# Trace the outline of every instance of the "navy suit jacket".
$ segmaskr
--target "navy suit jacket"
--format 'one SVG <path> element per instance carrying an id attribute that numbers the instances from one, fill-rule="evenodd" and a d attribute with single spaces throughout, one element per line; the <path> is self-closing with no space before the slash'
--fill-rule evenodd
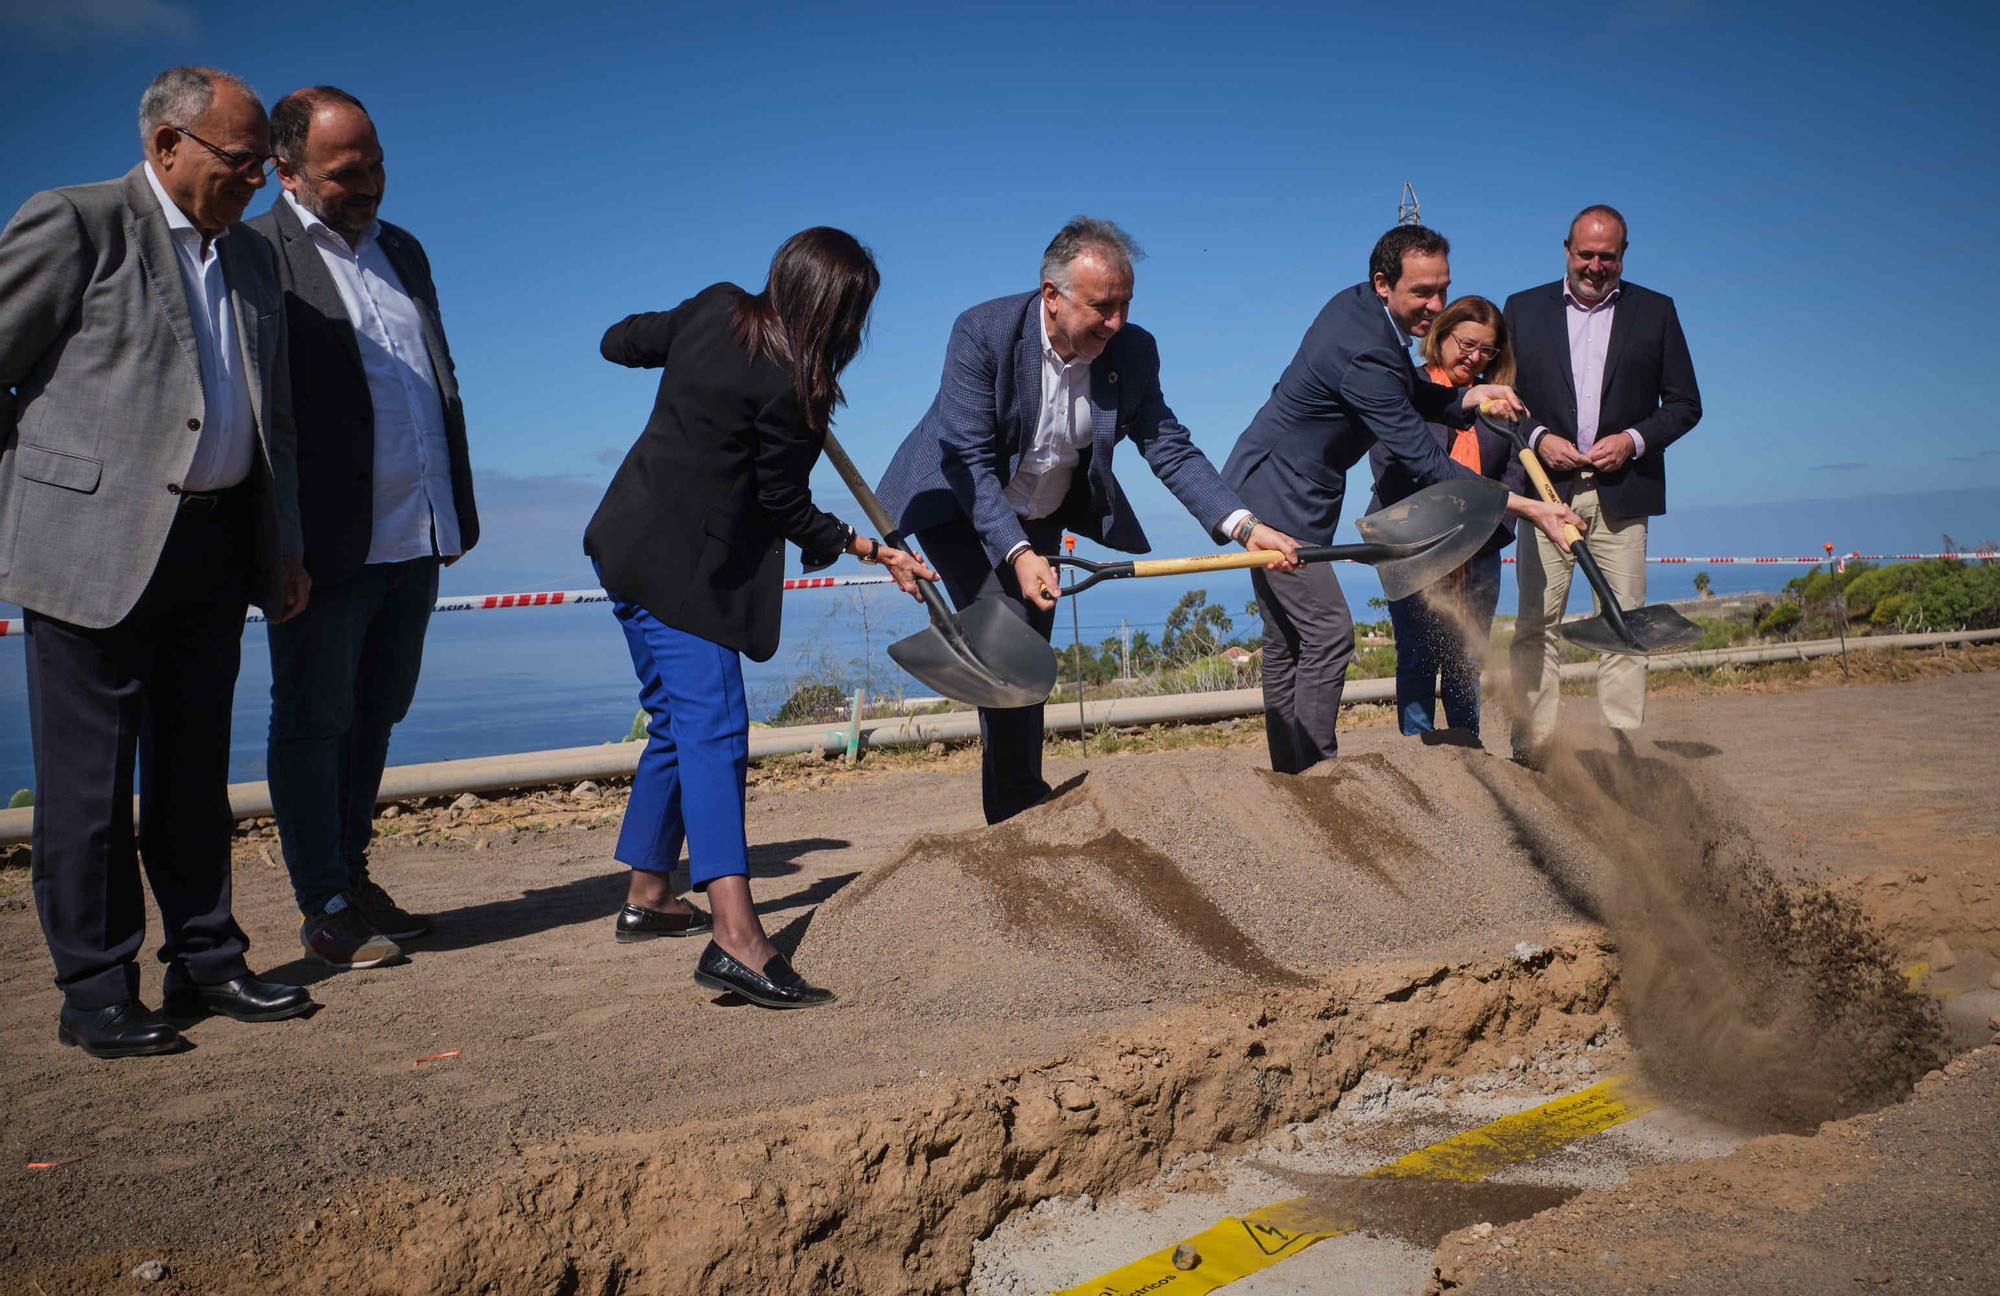
<path id="1" fill-rule="evenodd" d="M 1608 339 L 1600 408 L 1600 435 L 1636 429 L 1646 450 L 1616 473 L 1596 475 L 1596 486 L 1601 504 L 1620 517 L 1656 516 L 1666 512 L 1665 450 L 1700 421 L 1702 410 L 1693 365 L 1672 299 L 1627 281 L 1622 286 Z M 1517 390 L 1536 422 L 1553 434 L 1575 442 L 1577 406 L 1561 280 L 1513 294 L 1503 308 L 1518 363 Z M 1577 487 L 1574 472 L 1550 473 L 1562 499 L 1569 500 Z"/>
<path id="2" fill-rule="evenodd" d="M 1451 460 L 1427 425 L 1430 420 L 1463 427 L 1467 420 L 1458 408 L 1460 389 L 1436 386 L 1420 377 L 1380 297 L 1366 281 L 1336 294 L 1320 312 L 1263 406 L 1240 437 L 1223 470 L 1223 477 L 1260 519 L 1310 544 L 1328 543 L 1340 518 L 1347 470 L 1379 443 L 1419 486 L 1474 473 Z"/>
<path id="3" fill-rule="evenodd" d="M 1042 373 L 1039 291 L 1004 297 L 972 307 L 956 319 L 948 342 L 939 393 L 900 447 L 876 489 L 901 538 L 962 516 L 971 521 L 996 568 L 1027 535 L 1003 493 L 1039 425 Z M 1220 539 L 1220 523 L 1242 506 L 1162 399 L 1157 344 L 1146 330 L 1127 323 L 1090 367 L 1091 447 L 1087 454 L 1088 507 L 1064 515 L 1068 528 L 1111 549 L 1144 554 L 1151 546 L 1112 472 L 1113 449 L 1120 440 L 1131 440 L 1157 476 L 1201 524 Z"/>

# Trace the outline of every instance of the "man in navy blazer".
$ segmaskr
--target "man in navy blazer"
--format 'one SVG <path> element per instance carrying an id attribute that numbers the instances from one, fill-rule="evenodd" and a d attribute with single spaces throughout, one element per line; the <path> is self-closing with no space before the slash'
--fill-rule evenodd
<path id="1" fill-rule="evenodd" d="M 1450 284 L 1448 241 L 1434 231 L 1411 224 L 1386 232 L 1370 254 L 1370 279 L 1340 292 L 1327 303 L 1224 466 L 1223 477 L 1257 514 L 1309 544 L 1329 544 L 1341 513 L 1347 470 L 1379 443 L 1419 486 L 1474 473 L 1452 461 L 1428 427 L 1429 421 L 1464 427 L 1486 399 L 1519 413 L 1513 389 L 1493 383 L 1462 389 L 1433 385 L 1418 375 L 1407 351 L 1445 307 Z M 1332 566 L 1317 564 L 1294 571 L 1253 571 L 1252 579 L 1265 624 L 1262 676 L 1269 748 L 1274 771 L 1295 774 L 1337 754 L 1337 715 L 1354 646 L 1351 615 Z M 1569 510 L 1511 494 L 1508 511 L 1558 535 Z"/>
<path id="2" fill-rule="evenodd" d="M 1565 239 L 1565 278 L 1512 295 L 1503 310 L 1516 352 L 1519 390 L 1538 424 L 1530 438 L 1562 497 L 1592 523 L 1591 550 L 1623 607 L 1644 604 L 1647 519 L 1665 513 L 1665 451 L 1700 420 L 1702 409 L 1691 357 L 1672 299 L 1622 279 L 1623 258 L 1629 242 L 1626 221 L 1616 209 L 1599 203 L 1577 214 Z M 1565 610 L 1571 572 L 1569 556 L 1524 531 L 1518 555 L 1520 610 L 1510 655 L 1515 694 L 1515 753 L 1529 759 L 1554 736 L 1559 710 L 1561 646 L 1553 630 Z M 1643 722 L 1647 667 L 1638 657 L 1615 655 L 1602 660 L 1597 681 L 1600 708 L 1609 727 L 1632 730 Z"/>
<path id="3" fill-rule="evenodd" d="M 954 323 L 937 398 L 898 450 L 877 489 L 885 508 L 897 521 L 896 539 L 914 535 L 959 608 L 981 598 L 1002 600 L 1047 638 L 1052 628 L 1060 581 L 1041 554 L 1056 547 L 1065 529 L 1122 552 L 1147 553 L 1148 539 L 1111 471 L 1115 445 L 1128 439 L 1163 483 L 1213 536 L 1281 554 L 1288 570 L 1298 542 L 1258 521 L 1229 490 L 1162 398 L 1157 343 L 1143 328 L 1127 325 L 1138 248 L 1111 222 L 1078 216 L 1061 230 L 1043 254 L 1040 290 L 996 299 L 965 311 Z M 1044 798 L 1050 790 L 1041 773 L 1043 706 L 980 710 L 983 751 L 982 793 L 987 822 L 998 823 Z"/>

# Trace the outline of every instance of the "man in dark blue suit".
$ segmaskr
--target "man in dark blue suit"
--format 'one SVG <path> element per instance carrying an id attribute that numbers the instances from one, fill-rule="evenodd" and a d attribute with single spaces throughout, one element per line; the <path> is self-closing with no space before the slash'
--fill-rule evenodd
<path id="1" fill-rule="evenodd" d="M 1347 471 L 1378 443 L 1422 486 L 1473 473 L 1450 459 L 1426 423 L 1467 426 L 1483 400 L 1496 401 L 1510 417 L 1522 413 L 1512 388 L 1488 384 L 1462 389 L 1432 385 L 1417 374 L 1407 350 L 1445 307 L 1450 284 L 1447 240 L 1414 224 L 1391 230 L 1378 241 L 1370 257 L 1370 279 L 1336 294 L 1309 327 L 1301 346 L 1229 456 L 1222 477 L 1257 514 L 1308 544 L 1329 544 L 1340 515 Z M 1262 673 L 1270 754 L 1275 771 L 1294 774 L 1337 754 L 1336 724 L 1346 671 L 1354 646 L 1351 615 L 1331 565 L 1318 564 L 1292 571 L 1253 571 L 1252 578 L 1265 624 Z M 1567 508 L 1513 494 L 1508 510 L 1558 537 L 1563 522 L 1581 523 Z"/>
<path id="2" fill-rule="evenodd" d="M 1126 234 L 1110 222 L 1078 216 L 1062 229 L 1044 253 L 1039 291 L 1000 298 L 968 309 L 953 324 L 938 397 L 898 450 L 877 490 L 897 526 L 896 539 L 913 535 L 960 609 L 979 599 L 998 599 L 1048 637 L 1061 584 L 1041 553 L 1054 549 L 1065 529 L 1119 551 L 1145 553 L 1149 542 L 1111 471 L 1114 448 L 1128 439 L 1163 483 L 1213 536 L 1282 555 L 1288 571 L 1298 542 L 1260 522 L 1225 485 L 1162 398 L 1157 345 L 1149 332 L 1127 323 L 1138 250 Z M 1041 773 L 1043 706 L 980 710 L 983 751 L 982 793 L 987 822 L 999 823 L 1044 798 L 1050 790 Z"/>

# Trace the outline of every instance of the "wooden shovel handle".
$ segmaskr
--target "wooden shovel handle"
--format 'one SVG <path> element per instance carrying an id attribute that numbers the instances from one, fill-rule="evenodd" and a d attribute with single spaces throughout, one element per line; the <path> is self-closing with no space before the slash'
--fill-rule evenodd
<path id="1" fill-rule="evenodd" d="M 1523 445 L 1519 452 L 1521 460 L 1539 496 L 1547 503 L 1560 503 L 1560 498 L 1538 457 L 1530 447 Z M 1573 546 L 1581 539 L 1580 534 L 1573 525 L 1565 523 L 1563 529 L 1565 542 Z"/>
<path id="2" fill-rule="evenodd" d="M 1206 573 L 1214 571 L 1269 566 L 1283 560 L 1284 553 L 1274 550 L 1256 550 L 1206 555 L 1194 557 L 1133 560 L 1132 575 L 1139 577 Z"/>

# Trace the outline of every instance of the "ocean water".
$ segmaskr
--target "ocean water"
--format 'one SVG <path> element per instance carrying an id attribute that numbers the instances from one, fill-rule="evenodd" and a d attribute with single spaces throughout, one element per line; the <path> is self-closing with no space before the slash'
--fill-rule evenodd
<path id="1" fill-rule="evenodd" d="M 605 604 L 437 614 L 430 625 L 422 677 L 411 711 L 392 737 L 391 763 L 410 763 L 618 741 L 628 732 L 637 707 L 637 689 L 622 635 Z M 891 588 L 863 587 L 787 594 L 784 641 L 772 662 L 744 664 L 752 717 L 768 719 L 801 680 L 835 669 L 851 687 L 865 682 L 874 694 L 924 696 L 932 692 L 897 669 L 885 654 L 889 642 L 924 626 L 920 607 Z M 1252 593 L 1247 574 L 1107 582 L 1059 606 L 1054 642 L 1060 649 L 1072 642 L 1072 614 L 1087 646 L 1118 633 L 1121 620 L 1158 640 L 1172 605 L 1189 589 L 1201 589 L 1233 619 L 1235 635 L 1255 638 L 1261 627 L 1244 609 Z M 264 778 L 270 671 L 264 627 L 251 624 L 245 631 L 241 672 L 233 709 L 232 782 Z M 0 639 L 0 796 L 34 783 L 20 636 Z M 1775 589 L 1802 568 L 1709 568 L 1717 594 Z M 1386 619 L 1368 600 L 1381 593 L 1370 569 L 1342 565 L 1341 579 L 1358 621 Z M 1653 567 L 1648 575 L 1650 600 L 1691 597 L 1693 568 Z M 1511 566 L 1504 577 L 1500 611 L 1510 613 L 1516 601 Z M 1571 607 L 1588 607 L 1588 594 L 1579 578 L 1572 589 Z"/>

